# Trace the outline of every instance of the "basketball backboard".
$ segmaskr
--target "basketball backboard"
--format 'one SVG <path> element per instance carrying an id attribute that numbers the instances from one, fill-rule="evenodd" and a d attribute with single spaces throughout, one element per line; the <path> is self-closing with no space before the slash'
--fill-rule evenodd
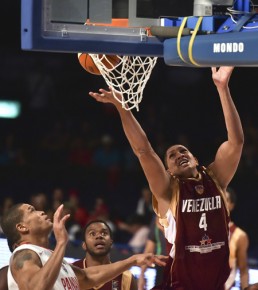
<path id="1" fill-rule="evenodd" d="M 117 26 L 113 26 L 114 14 L 119 15 L 117 5 L 113 6 L 113 0 L 22 0 L 22 21 L 21 25 L 22 41 L 22 49 L 27 50 L 37 50 L 67 52 L 81 52 L 130 55 L 134 55 L 163 56 L 163 46 L 161 41 L 155 37 L 148 37 L 146 27 L 152 25 L 159 25 L 160 18 L 137 17 L 137 0 L 130 1 L 124 4 L 125 8 L 121 10 L 123 15 L 127 21 L 119 21 Z"/>
<path id="2" fill-rule="evenodd" d="M 85 52 L 128 55 L 157 56 L 163 57 L 163 44 L 161 40 L 156 37 L 150 37 L 146 28 L 155 25 L 160 25 L 161 21 L 161 16 L 168 15 L 180 16 L 187 15 L 192 15 L 193 5 L 192 0 L 148 0 L 36 0 L 21 0 L 22 16 L 21 30 L 22 42 L 22 49 L 27 50 L 36 50 L 66 52 Z M 124 24 L 113 27 L 113 19 L 127 19 L 127 25 Z M 88 25 L 84 25 L 86 21 Z"/>
<path id="3" fill-rule="evenodd" d="M 246 66 L 258 66 L 258 57 L 256 40 L 258 36 L 258 16 L 256 10 L 250 9 L 254 7 L 251 0 L 222 1 L 218 0 L 199 0 L 191 1 L 191 12 L 193 8 L 193 4 L 208 7 L 212 6 L 212 16 L 194 16 L 184 17 L 183 14 L 189 15 L 189 5 L 187 12 L 177 8 L 184 7 L 185 2 L 178 6 L 175 1 L 167 0 L 41 0 L 22 0 L 22 18 L 21 29 L 22 49 L 32 50 L 75 53 L 80 52 L 100 54 L 115 54 L 119 55 L 163 57 L 166 65 L 205 67 L 223 65 Z M 155 34 L 150 30 L 152 26 L 161 27 L 176 28 L 176 34 L 172 36 L 164 36 L 164 34 Z M 179 34 L 184 25 L 188 30 L 188 35 Z M 230 2 L 234 2 L 232 8 Z M 202 12 L 202 8 L 198 14 Z M 167 11 L 168 15 L 164 15 Z"/>

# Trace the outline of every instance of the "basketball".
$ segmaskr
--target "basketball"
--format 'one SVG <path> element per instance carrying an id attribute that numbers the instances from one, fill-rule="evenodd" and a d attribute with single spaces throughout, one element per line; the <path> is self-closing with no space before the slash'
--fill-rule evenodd
<path id="1" fill-rule="evenodd" d="M 98 75 L 102 75 L 101 74 L 98 68 L 94 62 L 94 61 L 90 55 L 86 53 L 78 53 L 78 58 L 81 65 L 86 71 L 92 74 Z M 111 69 L 118 65 L 120 61 L 119 57 L 115 55 L 106 55 L 101 61 L 107 69 Z M 100 60 L 101 59 L 103 55 L 99 55 Z"/>

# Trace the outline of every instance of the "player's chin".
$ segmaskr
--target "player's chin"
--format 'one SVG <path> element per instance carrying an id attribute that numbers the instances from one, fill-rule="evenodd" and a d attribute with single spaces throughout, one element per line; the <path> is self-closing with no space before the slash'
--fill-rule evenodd
<path id="1" fill-rule="evenodd" d="M 45 219 L 45 222 L 48 224 L 53 224 L 52 220 L 50 218 L 46 218 L 48 219 Z"/>
<path id="2" fill-rule="evenodd" d="M 47 220 L 46 221 L 46 226 L 50 228 L 51 230 L 53 227 L 53 222 L 49 219 Z"/>
<path id="3" fill-rule="evenodd" d="M 95 250 L 94 253 L 95 256 L 98 257 L 103 257 L 107 255 L 108 253 L 108 251 L 104 250 Z"/>
<path id="4" fill-rule="evenodd" d="M 46 224 L 44 228 L 41 229 L 45 231 L 43 232 L 47 232 L 49 236 L 50 234 L 51 236 L 51 234 L 53 231 L 53 223 L 50 223 Z"/>
<path id="5" fill-rule="evenodd" d="M 180 178 L 184 178 L 188 176 L 185 175 L 187 175 L 186 170 L 183 169 L 185 168 L 178 168 L 174 173 L 173 175 Z"/>
<path id="6" fill-rule="evenodd" d="M 188 166 L 184 166 L 186 167 L 182 167 L 178 168 L 177 172 L 176 172 L 175 176 L 182 178 L 189 178 L 193 177 L 193 170 Z"/>

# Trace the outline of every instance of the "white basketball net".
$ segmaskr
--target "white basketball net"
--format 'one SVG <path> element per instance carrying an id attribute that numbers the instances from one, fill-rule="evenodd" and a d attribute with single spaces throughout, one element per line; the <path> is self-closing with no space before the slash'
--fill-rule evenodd
<path id="1" fill-rule="evenodd" d="M 100 54 L 90 54 L 99 70 L 104 78 L 108 86 L 114 88 L 112 89 L 122 94 L 121 100 L 117 98 L 114 93 L 114 97 L 121 103 L 123 108 L 127 110 L 130 110 L 134 108 L 139 112 L 139 103 L 141 102 L 145 86 L 157 61 L 157 57 L 153 57 L 127 56 L 117 56 L 120 60 L 118 64 L 114 65 L 110 63 L 106 55 Z M 111 64 L 107 67 L 105 64 L 105 62 Z"/>

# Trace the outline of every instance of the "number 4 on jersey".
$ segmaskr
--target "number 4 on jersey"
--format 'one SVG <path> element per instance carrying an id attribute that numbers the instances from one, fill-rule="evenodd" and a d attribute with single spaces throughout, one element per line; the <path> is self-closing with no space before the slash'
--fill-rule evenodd
<path id="1" fill-rule="evenodd" d="M 207 226 L 206 213 L 203 213 L 200 219 L 199 223 L 199 227 L 200 229 L 204 229 L 204 231 L 207 231 Z"/>

